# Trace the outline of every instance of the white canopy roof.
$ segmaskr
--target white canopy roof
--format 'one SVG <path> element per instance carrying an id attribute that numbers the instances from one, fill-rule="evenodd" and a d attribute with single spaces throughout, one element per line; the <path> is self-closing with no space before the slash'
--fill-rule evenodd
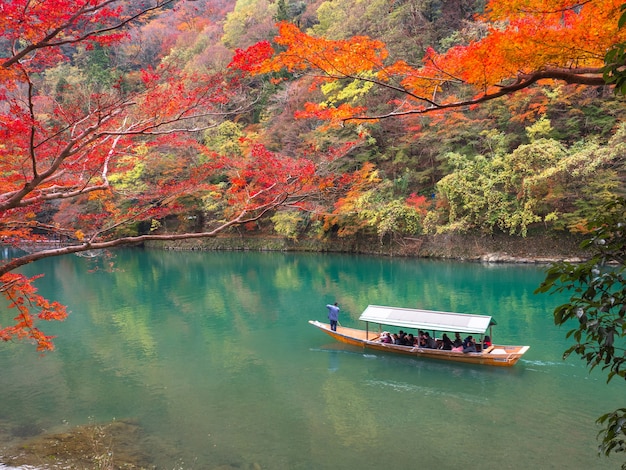
<path id="1" fill-rule="evenodd" d="M 361 315 L 359 320 L 386 325 L 435 331 L 484 334 L 491 323 L 491 316 L 433 311 L 417 309 L 369 305 Z"/>

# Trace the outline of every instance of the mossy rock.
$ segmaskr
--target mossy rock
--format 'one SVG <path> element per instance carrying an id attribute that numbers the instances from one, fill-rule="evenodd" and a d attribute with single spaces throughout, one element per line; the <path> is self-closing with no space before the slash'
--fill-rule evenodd
<path id="1" fill-rule="evenodd" d="M 4 464 L 13 466 L 26 465 L 35 465 L 39 468 L 54 469 L 105 469 L 109 470 L 134 469 L 154 469 L 147 454 L 141 450 L 142 430 L 137 424 L 130 421 L 115 421 L 104 425 L 91 424 L 74 428 L 70 431 L 55 433 L 48 433 L 29 438 L 12 449 L 5 449 L 2 453 L 13 457 L 4 457 Z"/>

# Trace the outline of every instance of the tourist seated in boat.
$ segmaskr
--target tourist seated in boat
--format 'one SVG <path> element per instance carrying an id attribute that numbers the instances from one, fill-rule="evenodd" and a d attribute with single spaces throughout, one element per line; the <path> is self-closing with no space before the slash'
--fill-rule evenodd
<path id="1" fill-rule="evenodd" d="M 418 334 L 415 338 L 415 346 L 418 347 L 422 348 L 426 347 L 425 344 L 425 335 L 424 331 L 420 330 L 419 329 Z"/>
<path id="2" fill-rule="evenodd" d="M 403 342 L 400 338 L 398 334 L 394 333 L 392 336 L 393 344 L 398 345 L 402 345 L 403 343 Z"/>
<path id="3" fill-rule="evenodd" d="M 472 352 L 476 352 L 476 346 L 474 338 L 470 334 L 463 342 L 463 352 L 466 353 Z"/>
<path id="4" fill-rule="evenodd" d="M 416 343 L 416 341 L 414 335 L 411 333 L 409 333 L 405 338 L 404 343 L 406 346 L 410 346 L 413 347 Z"/>
<path id="5" fill-rule="evenodd" d="M 461 334 L 457 332 L 456 334 L 455 332 L 455 338 L 453 341 L 453 346 L 455 347 L 459 347 L 463 346 L 463 341 L 460 335 Z"/>
<path id="6" fill-rule="evenodd" d="M 454 346 L 452 341 L 446 333 L 444 333 L 442 337 L 442 341 L 441 348 L 443 350 L 451 350 Z"/>
<path id="7" fill-rule="evenodd" d="M 488 336 L 485 336 L 482 345 L 483 343 L 483 349 L 485 349 L 493 345 L 492 344 L 490 337 L 491 336 L 486 335 Z"/>
<path id="8" fill-rule="evenodd" d="M 392 343 L 392 340 L 389 332 L 385 331 L 383 332 L 382 332 L 380 336 L 379 341 L 383 343 Z"/>
<path id="9" fill-rule="evenodd" d="M 424 336 L 424 347 L 430 349 L 437 349 L 437 343 L 435 339 L 431 337 L 429 333 L 425 331 Z"/>
<path id="10" fill-rule="evenodd" d="M 398 335 L 399 340 L 401 345 L 405 345 L 405 341 L 406 339 L 407 333 L 402 330 L 399 330 Z"/>

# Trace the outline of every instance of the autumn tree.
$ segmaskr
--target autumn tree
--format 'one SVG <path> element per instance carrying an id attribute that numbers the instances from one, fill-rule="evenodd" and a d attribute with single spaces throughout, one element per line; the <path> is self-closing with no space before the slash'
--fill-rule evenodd
<path id="1" fill-rule="evenodd" d="M 511 94 L 544 80 L 556 80 L 570 83 L 599 86 L 604 85 L 604 62 L 606 51 L 626 38 L 626 32 L 618 28 L 621 2 L 616 0 L 601 0 L 586 2 L 538 1 L 524 2 L 492 0 L 473 24 L 476 32 L 465 41 L 442 52 L 429 48 L 418 67 L 402 59 L 393 61 L 382 41 L 364 36 L 355 36 L 345 39 L 331 40 L 302 32 L 293 24 L 281 23 L 275 42 L 279 50 L 256 65 L 255 73 L 269 73 L 284 70 L 297 74 L 308 73 L 316 75 L 318 87 L 339 81 L 343 87 L 382 88 L 396 96 L 387 102 L 387 111 L 370 114 L 350 100 L 333 103 L 309 103 L 304 112 L 312 116 L 341 121 L 360 119 L 376 119 L 428 113 L 440 110 L 470 106 Z M 261 43 L 253 47 L 266 49 L 268 45 Z"/>
<path id="2" fill-rule="evenodd" d="M 107 69 L 107 50 L 122 46 L 129 35 L 128 26 L 174 5 L 176 1 L 130 2 L 110 0 L 84 0 L 72 2 L 18 0 L 0 4 L 0 97 L 0 236 L 3 243 L 18 245 L 63 240 L 62 244 L 4 261 L 0 266 L 0 289 L 6 301 L 0 327 L 0 339 L 30 338 L 40 351 L 53 348 L 52 339 L 41 331 L 36 320 L 61 320 L 68 314 L 64 306 L 38 296 L 31 280 L 16 272 L 19 267 L 42 258 L 135 244 L 148 240 L 210 237 L 234 225 L 255 221 L 279 207 L 301 207 L 308 196 L 319 191 L 320 177 L 311 160 L 284 156 L 252 144 L 239 156 L 216 154 L 202 144 L 201 132 L 219 123 L 225 117 L 242 111 L 248 102 L 237 70 L 187 69 L 170 60 L 147 69 L 120 74 Z M 158 235 L 151 230 L 158 221 L 186 210 L 191 199 L 194 205 L 221 203 L 221 210 L 202 232 Z M 61 72 L 81 56 L 88 71 L 95 74 L 91 80 Z M 146 222 L 144 231 L 138 228 L 137 222 Z M 51 78 L 57 76 L 56 85 L 51 87 Z M 6 315 L 15 311 L 12 323 Z"/>
<path id="3" fill-rule="evenodd" d="M 450 120 L 462 119 L 468 133 L 465 137 L 467 146 L 475 146 L 482 141 L 491 148 L 497 142 L 481 135 L 467 125 L 472 119 L 467 115 L 473 106 L 526 90 L 536 83 L 545 87 L 547 96 L 551 92 L 548 87 L 557 83 L 603 86 L 604 58 L 607 48 L 619 42 L 625 33 L 617 28 L 619 2 L 599 1 L 579 3 L 545 2 L 525 3 L 491 1 L 487 8 L 452 39 L 427 50 L 419 64 L 408 58 L 394 56 L 378 36 L 340 36 L 340 20 L 333 24 L 333 17 L 355 13 L 342 2 L 324 3 L 320 23 L 305 32 L 290 23 L 281 23 L 274 43 L 262 42 L 246 50 L 244 55 L 252 73 L 273 76 L 275 83 L 286 82 L 285 90 L 291 89 L 294 81 L 306 83 L 316 92 L 295 114 L 296 118 L 341 125 L 347 123 L 366 124 L 373 134 L 375 127 L 384 128 L 376 137 L 380 144 L 390 132 L 404 132 L 403 141 L 438 135 L 432 146 L 419 144 L 418 155 L 429 160 L 427 168 L 414 159 L 411 164 L 421 174 L 413 177 L 415 184 L 420 179 L 431 186 L 422 185 L 421 191 L 432 192 L 437 180 L 451 167 L 445 153 L 432 155 L 433 148 L 439 148 L 445 133 L 452 134 L 457 127 L 450 124 Z M 511 122 L 518 123 L 517 135 L 524 136 L 525 119 L 539 119 L 559 99 L 543 97 L 545 101 L 523 111 L 526 118 L 513 112 Z M 406 161 L 404 150 L 396 138 L 392 148 L 387 147 L 381 157 L 388 161 Z M 527 142 L 513 142 L 515 133 L 507 133 L 498 145 L 513 145 Z M 395 117 L 404 127 L 380 124 Z M 457 140 L 452 152 L 460 152 L 462 143 Z M 572 125 L 577 117 L 570 115 L 567 126 Z M 351 28 L 359 32 L 359 26 L 351 22 Z M 504 111 L 510 105 L 504 103 L 498 111 Z M 415 120 L 420 116 L 427 116 L 431 120 Z M 331 37 L 317 35 L 330 33 Z"/>
<path id="4" fill-rule="evenodd" d="M 371 163 L 364 163 L 360 169 L 351 174 L 344 175 L 344 179 L 350 179 L 349 190 L 335 201 L 333 213 L 323 216 L 324 223 L 323 228 L 326 233 L 336 233 L 340 238 L 357 235 L 376 235 L 381 241 L 385 238 L 393 239 L 408 235 L 416 235 L 421 233 L 421 222 L 426 210 L 425 198 L 412 196 L 408 202 L 394 197 L 390 182 L 381 184 L 378 172 Z"/>

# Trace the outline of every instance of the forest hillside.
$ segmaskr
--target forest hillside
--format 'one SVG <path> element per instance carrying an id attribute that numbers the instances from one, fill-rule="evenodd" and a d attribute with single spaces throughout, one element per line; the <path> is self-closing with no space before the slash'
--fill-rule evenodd
<path id="1" fill-rule="evenodd" d="M 341 154 L 325 165 L 335 190 L 318 194 L 314 210 L 284 207 L 236 232 L 279 236 L 292 241 L 317 239 L 321 247 L 338 246 L 358 248 L 358 240 L 375 238 L 392 251 L 403 252 L 411 238 L 437 234 L 507 236 L 524 239 L 530 234 L 569 239 L 582 231 L 597 207 L 624 190 L 624 104 L 609 87 L 546 80 L 480 105 L 460 106 L 449 110 L 372 120 L 348 121 L 337 126 L 321 110 L 340 109 L 345 105 L 367 109 L 370 115 L 382 115 L 402 106 L 393 91 L 349 76 L 316 84 L 316 69 L 286 68 L 267 74 L 257 74 L 246 83 L 257 99 L 248 111 L 225 119 L 203 134 L 203 144 L 217 153 L 246 153 L 250 142 L 261 142 L 271 151 L 295 157 L 341 149 Z M 483 2 L 465 1 L 418 2 L 366 2 L 353 0 L 305 2 L 239 0 L 221 21 L 179 36 L 167 54 L 192 66 L 215 67 L 216 50 L 229 60 L 233 51 L 254 50 L 251 46 L 264 42 L 275 44 L 278 31 L 277 20 L 292 23 L 312 38 L 322 38 L 339 43 L 361 36 L 385 45 L 388 63 L 399 58 L 409 64 L 420 64 L 433 50 L 440 54 L 487 35 Z M 181 217 L 162 220 L 162 230 L 180 230 Z M 443 92 L 471 94 L 470 87 L 448 90 Z M 209 220 L 207 207 L 193 207 L 203 213 L 201 220 Z M 244 70 L 256 59 L 243 54 Z M 277 51 L 292 46 L 282 42 Z M 317 111 L 310 111 L 312 102 L 318 105 Z"/>
<path id="2" fill-rule="evenodd" d="M 302 237 L 325 239 L 375 236 L 390 241 L 427 234 L 456 233 L 500 234 L 523 238 L 530 232 L 578 233 L 596 208 L 623 188 L 625 139 L 623 102 L 606 86 L 569 85 L 551 80 L 479 106 L 464 106 L 446 113 L 435 113 L 331 127 L 323 117 L 302 115 L 309 101 L 339 108 L 344 103 L 357 104 L 379 112 L 384 101 L 394 99 L 387 90 L 374 91 L 354 81 L 327 82 L 319 88 L 311 87 L 312 73 L 283 73 L 280 81 L 266 75 L 256 77 L 246 85 L 259 92 L 250 111 L 225 119 L 203 134 L 204 144 L 217 153 L 245 152 L 248 140 L 259 141 L 272 151 L 296 157 L 309 154 L 313 150 L 351 147 L 329 164 L 329 171 L 351 180 L 350 184 L 326 194 L 313 212 L 282 208 L 266 219 L 245 227 L 251 232 L 273 233 L 295 240 Z M 272 41 L 277 34 L 276 20 L 291 22 L 312 36 L 341 41 L 359 34 L 385 44 L 390 56 L 418 64 L 430 48 L 443 52 L 481 34 L 482 22 L 474 19 L 484 8 L 483 2 L 367 2 L 348 0 L 337 2 L 293 2 L 237 1 L 221 22 L 180 37 L 167 55 L 192 66 L 217 66 L 205 62 L 220 50 L 227 58 L 231 52 L 264 41 Z"/>
<path id="3" fill-rule="evenodd" d="M 575 240 L 597 208 L 623 191 L 626 136 L 624 100 L 601 78 L 605 51 L 624 36 L 617 24 L 620 3 L 606 0 L 552 10 L 530 4 L 522 15 L 515 2 L 334 0 L 197 0 L 168 2 L 124 24 L 123 34 L 95 36 L 52 44 L 54 52 L 27 71 L 29 88 L 17 75 L 6 74 L 4 90 L 5 143 L 2 147 L 7 201 L 16 201 L 37 186 L 21 176 L 34 173 L 33 181 L 46 185 L 27 203 L 6 203 L 1 235 L 5 241 L 38 237 L 76 243 L 124 237 L 215 232 L 281 241 L 280 246 L 356 247 L 366 239 L 397 253 L 421 237 L 447 236 L 506 237 L 524 241 L 528 236 Z M 11 25 L 0 46 L 13 51 L 22 32 Z M 39 178 L 41 167 L 23 168 L 39 158 L 50 160 L 50 176 Z M 122 6 L 97 21 L 132 13 L 133 3 L 114 1 Z M 8 70 L 22 58 L 8 54 L 3 67 Z M 80 135 L 81 124 L 94 123 Z"/>

